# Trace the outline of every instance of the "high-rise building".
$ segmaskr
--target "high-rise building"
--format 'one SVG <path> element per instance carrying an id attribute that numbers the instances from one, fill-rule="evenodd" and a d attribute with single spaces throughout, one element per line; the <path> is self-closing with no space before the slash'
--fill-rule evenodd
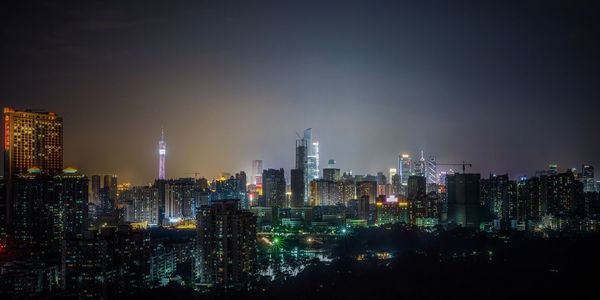
<path id="1" fill-rule="evenodd" d="M 255 276 L 256 266 L 256 218 L 250 211 L 238 209 L 238 200 L 225 200 L 215 202 L 211 205 L 200 207 L 197 216 L 197 259 L 198 271 L 195 277 L 200 284 L 213 286 L 219 288 L 229 288 L 246 289 Z"/>
<path id="2" fill-rule="evenodd" d="M 165 168 L 166 148 L 166 143 L 164 139 L 164 130 L 161 130 L 161 137 L 158 144 L 159 152 L 159 170 L 158 179 L 161 180 L 165 180 L 166 178 L 165 176 L 166 172 Z"/>
<path id="3" fill-rule="evenodd" d="M 81 237 L 82 232 L 88 229 L 88 178 L 84 175 L 80 174 L 75 168 L 65 168 L 62 174 L 55 176 L 55 184 L 54 191 L 56 199 L 59 204 L 62 211 L 62 221 L 64 228 L 65 237 Z"/>
<path id="4" fill-rule="evenodd" d="M 45 253 L 56 254 L 60 248 L 60 242 L 65 236 L 74 237 L 80 236 L 81 232 L 87 229 L 88 193 L 88 179 L 72 168 L 66 168 L 62 174 L 52 176 L 41 172 L 38 168 L 30 168 L 29 173 L 16 175 L 14 182 L 13 198 L 14 202 L 14 215 L 11 234 L 15 248 L 21 248 L 32 253 L 40 251 Z"/>
<path id="5" fill-rule="evenodd" d="M 360 200 L 363 196 L 367 196 L 370 204 L 375 204 L 376 195 L 377 191 L 377 183 L 376 181 L 372 181 L 366 180 L 368 181 L 360 181 L 356 182 L 356 198 Z"/>
<path id="6" fill-rule="evenodd" d="M 312 132 L 312 128 L 309 128 L 304 131 L 304 137 L 303 137 L 307 144 L 307 174 L 308 182 L 319 178 L 319 142 L 313 139 Z"/>
<path id="7" fill-rule="evenodd" d="M 100 204 L 100 200 L 101 182 L 101 176 L 99 175 L 92 175 L 91 178 L 91 190 L 89 199 L 91 203 L 98 205 Z"/>
<path id="8" fill-rule="evenodd" d="M 413 173 L 412 166 L 412 160 L 409 154 L 402 154 L 399 156 L 398 163 L 398 171 L 400 175 L 400 179 L 401 185 L 406 186 L 408 183 L 408 179 L 412 174 Z"/>
<path id="9" fill-rule="evenodd" d="M 36 167 L 43 174 L 59 174 L 63 168 L 63 119 L 55 113 L 29 110 L 19 111 L 12 108 L 4 108 L 3 138 L 4 144 L 4 169 L 5 191 L 4 218 L 7 230 L 11 227 L 13 220 L 13 180 L 17 174 L 28 174 L 28 169 Z"/>
<path id="10" fill-rule="evenodd" d="M 588 164 L 584 164 L 582 167 L 582 176 L 581 180 L 583 183 L 584 188 L 584 192 L 596 192 L 595 180 L 594 175 L 594 167 Z"/>
<path id="11" fill-rule="evenodd" d="M 391 179 L 391 189 L 390 193 L 394 195 L 400 195 L 401 191 L 401 188 L 400 175 L 395 173 Z"/>
<path id="12" fill-rule="evenodd" d="M 263 170 L 263 192 L 266 202 L 266 206 L 277 207 L 284 207 L 285 199 L 286 188 L 285 175 L 283 168 L 279 169 L 271 169 Z"/>
<path id="13" fill-rule="evenodd" d="M 125 220 L 129 222 L 147 222 L 151 225 L 159 225 L 158 216 L 159 195 L 157 186 L 136 186 L 123 193 L 120 197 L 121 201 L 125 206 Z"/>
<path id="14" fill-rule="evenodd" d="M 296 140 L 296 169 L 303 174 L 303 190 L 302 194 L 304 198 L 304 205 L 308 205 L 309 195 L 309 181 L 310 183 L 308 172 L 308 160 L 309 146 L 305 130 L 305 135 Z"/>
<path id="15" fill-rule="evenodd" d="M 311 193 L 310 197 L 312 206 L 330 206 L 339 204 L 343 203 L 342 198 L 342 194 L 341 190 L 342 186 L 341 182 L 323 179 L 318 179 L 311 181 Z"/>
<path id="16" fill-rule="evenodd" d="M 291 201 L 291 207 L 296 208 L 302 207 L 305 205 L 304 198 L 304 175 L 303 170 L 299 169 L 291 169 L 290 176 Z"/>
<path id="17" fill-rule="evenodd" d="M 363 220 L 367 222 L 369 222 L 370 212 L 370 200 L 368 195 L 363 195 L 359 197 L 358 202 L 358 218 Z"/>
<path id="18" fill-rule="evenodd" d="M 389 171 L 389 177 L 388 179 L 390 184 L 393 184 L 393 178 L 396 174 L 397 176 L 397 169 L 395 168 L 390 168 Z"/>
<path id="19" fill-rule="evenodd" d="M 64 233 L 64 227 L 62 223 L 62 212 L 59 201 L 54 195 L 54 180 L 53 176 L 41 173 L 41 170 L 37 168 L 30 168 L 29 173 L 15 175 L 13 186 L 14 211 L 11 225 L 12 229 L 9 234 L 13 239 L 14 243 L 13 248 L 21 248 L 31 253 L 45 250 L 57 253 Z"/>
<path id="20" fill-rule="evenodd" d="M 339 181 L 340 177 L 340 169 L 338 168 L 324 168 L 323 171 L 323 179 L 331 181 Z"/>
<path id="21" fill-rule="evenodd" d="M 105 211 L 112 211 L 116 209 L 117 201 L 118 183 L 118 179 L 117 175 L 108 174 L 103 176 L 103 186 L 100 193 L 100 204 L 101 208 Z"/>
<path id="22" fill-rule="evenodd" d="M 429 155 L 426 162 L 426 174 L 425 174 L 427 181 L 426 179 L 428 189 L 427 190 L 428 193 L 433 191 L 437 191 L 438 180 L 437 167 L 437 163 L 436 156 L 430 155 Z"/>
<path id="23" fill-rule="evenodd" d="M 127 223 L 116 227 L 104 227 L 99 230 L 88 230 L 83 232 L 81 237 L 65 239 L 62 243 L 62 278 L 63 289 L 76 294 L 79 299 L 112 299 L 120 295 L 137 293 L 150 287 L 150 237 L 148 231 L 131 229 Z"/>
<path id="24" fill-rule="evenodd" d="M 542 178 L 543 183 L 542 184 L 543 191 L 542 192 L 542 203 L 546 204 L 548 214 L 558 218 L 570 217 L 574 215 L 579 211 L 582 210 L 583 194 L 583 185 L 580 181 L 576 180 L 574 174 L 570 171 Z"/>
<path id="25" fill-rule="evenodd" d="M 172 222 L 182 220 L 182 219 L 187 220 L 195 218 L 196 208 L 199 201 L 199 195 L 195 180 L 192 178 L 181 178 L 179 179 L 175 179 L 167 180 L 165 184 L 165 217 Z"/>
<path id="26" fill-rule="evenodd" d="M 448 215 L 448 222 L 455 225 L 479 229 L 480 223 L 480 174 L 474 174 L 459 173 L 446 176 Z"/>
<path id="27" fill-rule="evenodd" d="M 497 220 L 499 222 L 499 226 L 504 229 L 510 229 L 513 222 L 517 220 L 517 185 L 515 181 L 509 180 L 508 174 L 500 175 L 491 174 L 488 179 L 481 179 L 480 184 L 480 193 L 481 199 L 480 203 L 487 208 L 489 212 L 488 216 L 493 220 Z"/>
<path id="28" fill-rule="evenodd" d="M 411 224 L 416 224 L 417 219 L 427 217 L 427 212 L 428 204 L 427 206 L 426 182 L 425 177 L 421 176 L 410 176 L 408 180 L 407 191 L 407 196 L 409 203 L 409 217 Z"/>
<path id="29" fill-rule="evenodd" d="M 252 163 L 252 176 L 251 180 L 253 185 L 262 187 L 262 181 L 263 165 L 263 161 L 261 160 L 253 160 Z"/>
<path id="30" fill-rule="evenodd" d="M 424 177 L 426 176 L 426 162 L 424 157 L 424 153 L 425 152 L 421 151 L 421 156 L 419 160 L 420 161 L 415 162 L 413 167 L 413 171 L 411 175 L 419 176 Z"/>

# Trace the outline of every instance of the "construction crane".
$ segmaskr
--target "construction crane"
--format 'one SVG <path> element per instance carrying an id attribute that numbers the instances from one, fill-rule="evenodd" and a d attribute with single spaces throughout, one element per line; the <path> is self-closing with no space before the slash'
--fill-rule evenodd
<path id="1" fill-rule="evenodd" d="M 472 164 L 470 163 L 465 163 L 465 161 L 461 162 L 463 163 L 438 163 L 435 165 L 441 166 L 439 165 L 446 166 L 462 166 L 462 171 L 464 175 L 465 171 L 465 170 L 467 166 L 470 167 L 472 167 Z"/>

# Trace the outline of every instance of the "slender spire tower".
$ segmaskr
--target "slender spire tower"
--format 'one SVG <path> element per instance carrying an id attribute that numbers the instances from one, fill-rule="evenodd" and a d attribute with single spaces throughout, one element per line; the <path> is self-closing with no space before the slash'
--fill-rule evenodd
<path id="1" fill-rule="evenodd" d="M 159 148 L 159 175 L 158 179 L 160 180 L 164 180 L 165 178 L 165 165 L 166 147 L 166 143 L 164 140 L 164 129 L 161 129 L 161 137 L 159 143 L 158 142 Z"/>

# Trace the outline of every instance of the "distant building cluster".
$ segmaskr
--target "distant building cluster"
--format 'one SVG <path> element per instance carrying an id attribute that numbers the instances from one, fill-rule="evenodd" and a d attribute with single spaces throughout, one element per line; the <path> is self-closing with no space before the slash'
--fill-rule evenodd
<path id="1" fill-rule="evenodd" d="M 263 168 L 263 160 L 253 160 L 249 179 L 244 170 L 210 179 L 199 176 L 171 179 L 166 176 L 167 145 L 163 131 L 158 144 L 158 172 L 156 181 L 143 187 L 118 182 L 118 176 L 113 174 L 82 175 L 77 169 L 63 166 L 63 120 L 57 113 L 4 108 L 4 175 L 0 183 L 0 288 L 3 293 L 24 297 L 41 297 L 60 293 L 80 298 L 107 299 L 176 282 L 187 282 L 199 289 L 251 289 L 259 268 L 257 247 L 260 240 L 275 248 L 279 233 L 325 233 L 329 236 L 343 235 L 355 228 L 398 223 L 421 229 L 467 227 L 483 231 L 521 231 L 542 236 L 552 232 L 598 231 L 600 216 L 599 185 L 595 178 L 593 165 L 584 164 L 580 170 L 561 170 L 554 164 L 530 177 L 511 178 L 506 174 L 485 176 L 467 172 L 468 163 L 443 163 L 423 152 L 415 159 L 408 153 L 399 154 L 396 164 L 386 172 L 374 174 L 354 174 L 349 170 L 342 172 L 333 159 L 320 169 L 319 144 L 309 127 L 295 142 L 295 166 L 288 173 L 282 168 Z M 440 172 L 439 166 L 462 167 L 462 172 Z M 157 235 L 149 234 L 153 228 L 162 228 Z M 186 273 L 186 279 L 174 275 Z M 189 270 L 180 267 L 189 264 Z M 308 243 L 319 242 L 311 238 Z"/>

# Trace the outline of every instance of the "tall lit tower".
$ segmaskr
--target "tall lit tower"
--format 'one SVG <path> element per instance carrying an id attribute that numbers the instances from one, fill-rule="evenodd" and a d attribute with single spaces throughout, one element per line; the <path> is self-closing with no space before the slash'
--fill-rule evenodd
<path id="1" fill-rule="evenodd" d="M 400 181 L 403 186 L 407 186 L 409 177 L 412 173 L 412 160 L 409 154 L 402 154 L 399 156 L 398 163 L 398 170 L 400 177 Z"/>
<path id="2" fill-rule="evenodd" d="M 164 140 L 164 130 L 165 129 L 161 130 L 161 138 L 158 144 L 159 146 L 159 175 L 158 179 L 161 180 L 165 180 L 165 165 L 166 147 L 166 143 Z"/>
<path id="3" fill-rule="evenodd" d="M 312 128 L 309 128 L 304 131 L 304 140 L 306 140 L 307 146 L 307 183 L 310 183 L 310 181 L 319 178 L 319 141 L 313 140 L 312 133 Z"/>

